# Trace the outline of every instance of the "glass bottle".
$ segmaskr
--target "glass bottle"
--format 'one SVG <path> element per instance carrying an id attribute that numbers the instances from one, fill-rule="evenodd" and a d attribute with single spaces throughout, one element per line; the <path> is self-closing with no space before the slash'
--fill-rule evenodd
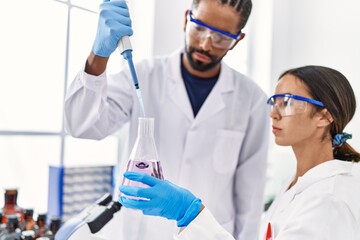
<path id="1" fill-rule="evenodd" d="M 3 235 L 6 231 L 6 224 L 2 222 L 2 218 L 3 214 L 2 215 L 2 210 L 0 210 L 0 238 L 2 234 Z"/>
<path id="2" fill-rule="evenodd" d="M 2 210 L 0 210 L 0 235 L 2 231 L 3 232 L 6 228 L 6 224 L 2 222 L 3 216 Z"/>
<path id="3" fill-rule="evenodd" d="M 157 151 L 154 138 L 154 118 L 144 118 L 138 118 L 138 135 L 130 155 L 126 171 L 132 171 L 146 173 L 152 176 L 163 180 L 164 179 L 160 162 L 158 158 Z M 146 185 L 133 181 L 124 178 L 122 184 L 123 185 L 132 186 L 147 187 Z"/>
<path id="4" fill-rule="evenodd" d="M 24 217 L 24 212 L 22 208 L 17 205 L 17 201 L 18 191 L 17 189 L 6 189 L 4 195 L 5 201 L 4 206 L 2 210 L 3 210 L 2 222 L 5 223 L 7 222 L 6 216 L 9 215 L 14 215 L 12 214 L 18 215 L 19 220 L 20 222 L 23 221 Z"/>
<path id="5" fill-rule="evenodd" d="M 30 230 L 35 230 L 37 227 L 35 220 L 33 218 L 33 213 L 34 213 L 33 209 L 25 209 L 24 212 L 24 221 L 22 225 L 21 229 L 25 231 Z"/>
<path id="6" fill-rule="evenodd" d="M 53 235 L 55 235 L 57 233 L 61 226 L 61 218 L 57 217 L 52 217 L 51 219 L 50 226 L 49 228 Z"/>
<path id="7" fill-rule="evenodd" d="M 14 215 L 8 215 L 6 216 L 7 220 L 7 225 L 6 229 L 7 231 L 3 234 L 1 235 L 0 240 L 21 240 L 21 231 L 19 228 L 19 224 L 18 215 L 16 214 Z"/>
<path id="8" fill-rule="evenodd" d="M 36 237 L 40 237 L 44 236 L 48 229 L 46 223 L 47 219 L 47 215 L 45 214 L 39 214 L 36 222 L 38 227 L 38 229 L 36 229 Z"/>

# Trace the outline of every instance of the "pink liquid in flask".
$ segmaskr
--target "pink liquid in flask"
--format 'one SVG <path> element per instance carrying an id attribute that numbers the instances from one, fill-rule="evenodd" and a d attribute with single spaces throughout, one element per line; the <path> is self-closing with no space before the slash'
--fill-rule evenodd
<path id="1" fill-rule="evenodd" d="M 139 160 L 129 160 L 128 163 L 126 171 L 131 171 L 145 173 L 151 176 L 155 177 L 159 179 L 164 180 L 164 179 L 161 166 L 159 160 L 145 160 L 147 161 Z M 134 186 L 138 187 L 147 188 L 148 186 L 142 183 L 130 180 L 126 178 L 124 178 L 122 184 L 122 185 L 127 186 Z M 143 200 L 147 200 L 146 198 L 134 197 L 129 196 L 122 194 L 121 195 L 128 198 L 135 199 L 139 200 L 139 199 Z"/>
<path id="2" fill-rule="evenodd" d="M 151 176 L 158 178 L 162 180 L 164 179 L 161 166 L 159 160 L 148 160 L 144 161 L 140 160 L 129 160 L 128 163 L 126 171 L 131 171 L 145 173 Z M 134 181 L 124 178 L 123 181 L 122 185 L 133 186 L 144 187 L 148 187 L 147 185 Z"/>

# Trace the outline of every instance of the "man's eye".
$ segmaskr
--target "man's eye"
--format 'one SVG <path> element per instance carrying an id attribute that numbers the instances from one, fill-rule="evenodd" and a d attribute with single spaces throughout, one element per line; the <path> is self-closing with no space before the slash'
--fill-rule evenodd
<path id="1" fill-rule="evenodd" d="M 223 39 L 220 39 L 222 38 L 217 35 L 212 35 L 212 40 L 217 43 L 221 42 Z"/>
<path id="2" fill-rule="evenodd" d="M 198 32 L 202 32 L 206 30 L 204 27 L 200 26 L 195 26 L 195 28 Z"/>

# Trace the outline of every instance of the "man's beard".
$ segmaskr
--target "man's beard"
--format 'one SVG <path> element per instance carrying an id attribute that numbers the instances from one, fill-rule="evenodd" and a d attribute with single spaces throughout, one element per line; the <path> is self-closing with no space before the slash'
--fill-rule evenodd
<path id="1" fill-rule="evenodd" d="M 203 72 L 213 68 L 221 61 L 224 56 L 218 58 L 215 56 L 211 55 L 207 52 L 199 49 L 195 49 L 194 47 L 188 46 L 186 48 L 186 55 L 188 59 L 190 66 L 194 69 L 198 71 Z M 204 63 L 200 61 L 193 59 L 192 54 L 195 52 L 205 55 L 211 59 L 211 62 L 209 63 Z"/>

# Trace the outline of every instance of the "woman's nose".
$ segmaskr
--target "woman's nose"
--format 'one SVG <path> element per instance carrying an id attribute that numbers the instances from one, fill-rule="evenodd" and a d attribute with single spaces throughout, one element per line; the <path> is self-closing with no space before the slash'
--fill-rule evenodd
<path id="1" fill-rule="evenodd" d="M 273 106 L 271 109 L 270 114 L 269 112 L 269 117 L 273 119 L 279 120 L 281 117 L 281 116 L 276 106 Z"/>

